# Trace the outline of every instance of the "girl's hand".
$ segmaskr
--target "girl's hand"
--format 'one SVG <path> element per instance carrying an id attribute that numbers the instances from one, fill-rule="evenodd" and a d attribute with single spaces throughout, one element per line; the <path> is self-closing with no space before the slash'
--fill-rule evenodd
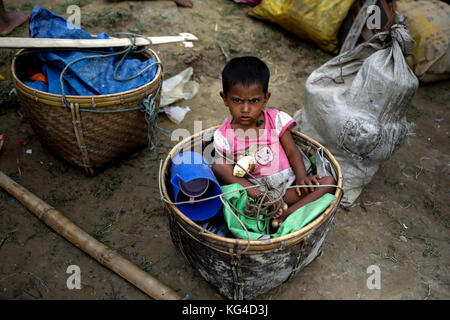
<path id="1" fill-rule="evenodd" d="M 313 176 L 308 176 L 299 178 L 296 180 L 296 184 L 299 185 L 308 185 L 312 187 L 296 187 L 296 192 L 298 196 L 301 196 L 303 192 L 303 194 L 307 194 L 314 191 L 315 189 L 314 185 L 320 185 L 319 181 L 317 180 L 323 178 L 319 175 L 311 175 Z"/>

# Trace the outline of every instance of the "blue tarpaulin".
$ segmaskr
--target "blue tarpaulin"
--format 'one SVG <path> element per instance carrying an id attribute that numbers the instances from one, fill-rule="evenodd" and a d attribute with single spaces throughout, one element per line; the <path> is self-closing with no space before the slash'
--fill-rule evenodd
<path id="1" fill-rule="evenodd" d="M 154 65 L 137 77 L 126 81 L 119 81 L 114 79 L 114 71 L 121 60 L 121 55 L 85 59 L 72 64 L 64 74 L 63 81 L 65 95 L 104 95 L 122 92 L 134 89 L 146 84 L 155 78 L 158 65 Z M 30 37 L 35 38 L 94 39 L 87 32 L 49 10 L 36 5 L 31 13 L 29 23 Z M 114 52 L 110 49 L 104 53 L 85 51 L 65 51 L 61 50 L 43 51 L 36 54 L 43 63 L 42 73 L 47 77 L 48 85 L 40 81 L 26 81 L 25 84 L 36 89 L 56 94 L 62 94 L 60 80 L 60 74 L 64 67 L 73 61 L 86 56 L 100 55 Z M 154 57 L 144 61 L 126 56 L 115 75 L 119 79 L 126 79 L 132 77 L 157 61 Z M 101 33 L 95 39 L 102 39 L 109 38 L 107 34 Z"/>

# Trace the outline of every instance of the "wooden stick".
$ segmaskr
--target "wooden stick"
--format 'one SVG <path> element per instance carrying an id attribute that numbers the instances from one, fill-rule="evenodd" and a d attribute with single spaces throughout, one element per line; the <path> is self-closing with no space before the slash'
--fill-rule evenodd
<path id="1" fill-rule="evenodd" d="M 63 237 L 99 262 L 125 279 L 140 289 L 154 299 L 175 300 L 183 299 L 178 294 L 124 258 L 114 251 L 92 237 L 69 220 L 54 208 L 11 179 L 6 175 L 0 171 L 0 186 L 13 196 L 41 220 Z"/>
<path id="2" fill-rule="evenodd" d="M 9 37 L 0 37 L 0 48 L 8 48 L 12 49 L 16 48 L 99 48 L 122 47 L 126 47 L 131 44 L 130 39 L 126 38 L 94 39 L 69 39 L 47 38 L 31 38 Z M 151 44 L 160 44 L 176 42 L 195 41 L 199 39 L 192 34 L 188 33 L 181 33 L 177 36 L 147 37 L 151 40 Z M 150 44 L 147 38 L 137 37 L 135 43 L 136 46 L 144 46 Z"/>

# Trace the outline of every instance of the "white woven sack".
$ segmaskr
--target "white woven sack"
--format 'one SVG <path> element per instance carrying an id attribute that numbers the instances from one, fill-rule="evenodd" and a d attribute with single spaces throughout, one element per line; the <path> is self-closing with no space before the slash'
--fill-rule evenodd
<path id="1" fill-rule="evenodd" d="M 342 167 L 344 182 L 344 196 L 341 203 L 345 206 L 351 205 L 359 195 L 364 185 L 371 181 L 381 162 L 387 160 L 398 148 L 412 130 L 412 124 L 408 123 L 405 116 L 409 104 L 419 85 L 417 78 L 406 63 L 404 56 L 411 53 L 414 42 L 403 25 L 396 24 L 388 31 L 379 33 L 366 42 L 333 58 L 313 72 L 306 81 L 305 106 L 295 113 L 294 117 L 299 124 L 300 130 L 326 146 L 333 154 Z"/>

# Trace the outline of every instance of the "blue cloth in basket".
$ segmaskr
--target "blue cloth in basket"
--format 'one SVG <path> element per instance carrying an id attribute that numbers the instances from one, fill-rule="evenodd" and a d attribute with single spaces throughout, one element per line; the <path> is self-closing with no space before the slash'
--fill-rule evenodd
<path id="1" fill-rule="evenodd" d="M 114 71 L 120 60 L 121 56 L 115 56 L 85 59 L 75 63 L 64 73 L 63 81 L 64 85 L 64 95 L 102 95 L 118 93 L 134 89 L 146 84 L 154 79 L 158 65 L 154 65 L 142 74 L 134 79 L 125 81 L 118 81 L 114 79 Z M 30 37 L 35 38 L 94 39 L 87 32 L 49 10 L 36 5 L 31 13 L 29 23 Z M 103 54 L 85 51 L 54 50 L 39 52 L 37 55 L 44 64 L 42 73 L 47 77 L 49 93 L 62 94 L 60 80 L 60 73 L 66 65 L 75 60 L 82 57 Z M 145 61 L 127 56 L 117 71 L 116 76 L 120 79 L 132 77 L 151 64 L 156 62 L 155 56 Z M 40 81 L 28 81 L 27 85 L 39 90 L 46 89 Z M 110 38 L 104 32 L 95 37 L 101 39 Z M 114 51 L 110 48 L 106 53 Z"/>

